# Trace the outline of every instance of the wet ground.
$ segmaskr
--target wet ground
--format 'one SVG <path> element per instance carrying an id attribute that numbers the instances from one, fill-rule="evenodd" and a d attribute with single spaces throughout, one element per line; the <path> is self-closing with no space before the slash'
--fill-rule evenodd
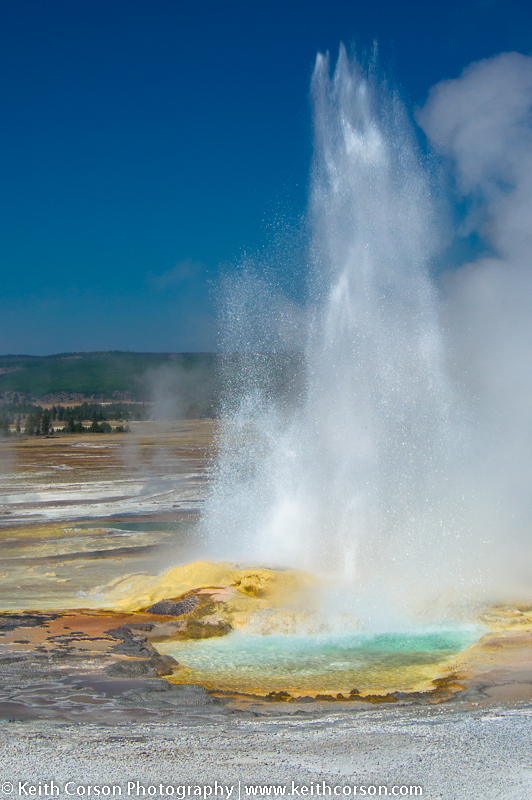
<path id="1" fill-rule="evenodd" d="M 175 507 L 182 509 L 197 508 L 203 498 L 206 472 L 212 451 L 215 422 L 208 420 L 169 423 L 153 422 L 131 422 L 131 434 L 114 434 L 58 435 L 48 438 L 21 436 L 0 440 L 0 524 L 7 527 L 24 522 L 102 517 L 118 513 L 139 513 L 166 512 Z"/>
<path id="2" fill-rule="evenodd" d="M 123 574 L 144 571 L 155 572 L 186 559 L 188 552 L 200 550 L 195 524 L 207 487 L 207 476 L 213 444 L 214 423 L 208 420 L 171 423 L 132 423 L 133 433 L 123 434 L 58 436 L 48 439 L 25 437 L 0 441 L 0 610 L 80 607 L 87 593 Z"/>

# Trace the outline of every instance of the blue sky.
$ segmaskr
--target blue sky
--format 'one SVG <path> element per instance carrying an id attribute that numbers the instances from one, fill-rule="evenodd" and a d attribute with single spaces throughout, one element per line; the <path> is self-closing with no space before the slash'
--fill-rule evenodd
<path id="1" fill-rule="evenodd" d="M 311 149 L 311 128 L 308 87 L 315 54 L 328 49 L 335 58 L 340 40 L 364 50 L 377 38 L 383 67 L 394 75 L 410 110 L 425 102 L 429 88 L 442 79 L 458 77 L 468 63 L 509 50 L 532 53 L 532 10 L 528 2 L 494 0 L 433 2 L 334 0 L 315 2 L 299 0 L 183 2 L 179 0 L 19 0 L 1 5 L 0 88 L 0 225 L 0 353 L 44 354 L 83 350 L 194 351 L 214 348 L 216 329 L 211 300 L 220 263 L 230 270 L 244 254 L 264 248 L 274 219 L 298 217 L 304 211 Z"/>

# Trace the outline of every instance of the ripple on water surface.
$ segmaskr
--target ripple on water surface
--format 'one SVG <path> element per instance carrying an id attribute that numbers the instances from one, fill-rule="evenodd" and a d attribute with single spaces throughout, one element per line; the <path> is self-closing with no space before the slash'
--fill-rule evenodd
<path id="1" fill-rule="evenodd" d="M 355 688 L 362 692 L 375 691 L 411 690 L 434 677 L 438 667 L 443 665 L 459 652 L 474 643 L 481 635 L 479 629 L 471 626 L 454 629 L 436 630 L 421 633 L 353 634 L 326 636 L 296 636 L 278 635 L 264 636 L 235 632 L 225 637 L 194 641 L 169 642 L 156 645 L 161 652 L 173 655 L 183 667 L 174 674 L 173 681 L 201 683 L 211 689 L 266 693 L 271 691 L 348 692 Z"/>

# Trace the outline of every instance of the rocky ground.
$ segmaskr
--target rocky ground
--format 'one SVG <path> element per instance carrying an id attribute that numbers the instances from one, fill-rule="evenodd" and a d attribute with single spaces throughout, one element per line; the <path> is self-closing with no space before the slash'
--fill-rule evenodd
<path id="1" fill-rule="evenodd" d="M 422 791 L 424 797 L 451 800 L 524 800 L 532 794 L 531 742 L 532 708 L 529 704 L 475 708 L 466 700 L 438 706 L 349 708 L 319 704 L 297 707 L 279 703 L 243 709 L 210 697 L 200 688 L 173 686 L 157 679 L 100 681 L 93 676 L 63 676 L 53 671 L 34 675 L 33 698 L 42 697 L 42 679 L 57 686 L 55 703 L 63 710 L 54 718 L 43 705 L 40 719 L 5 720 L 0 725 L 1 759 L 1 788 L 4 795 L 25 795 L 29 784 L 51 797 L 50 781 L 58 787 L 53 796 L 64 797 L 103 793 L 120 791 L 125 796 L 178 796 L 190 786 L 204 798 L 212 796 L 216 781 L 224 786 L 225 796 L 247 797 L 258 784 L 264 793 L 275 793 L 268 786 L 280 787 L 276 792 L 299 797 L 305 785 L 324 795 L 329 791 L 359 796 L 391 793 Z"/>

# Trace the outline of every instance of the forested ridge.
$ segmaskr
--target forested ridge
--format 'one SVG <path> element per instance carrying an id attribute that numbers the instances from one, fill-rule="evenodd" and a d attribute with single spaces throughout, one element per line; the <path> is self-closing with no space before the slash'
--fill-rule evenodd
<path id="1" fill-rule="evenodd" d="M 96 433 L 125 432 L 129 421 L 152 419 L 194 419 L 218 416 L 223 408 L 229 413 L 249 391 L 259 393 L 263 398 L 284 396 L 288 402 L 296 402 L 302 395 L 304 375 L 301 356 L 295 353 L 238 353 L 224 354 L 202 353 L 136 353 L 115 351 L 99 353 L 70 353 L 51 356 L 0 356 L 0 435 L 24 434 L 45 436 L 51 433 Z"/>

